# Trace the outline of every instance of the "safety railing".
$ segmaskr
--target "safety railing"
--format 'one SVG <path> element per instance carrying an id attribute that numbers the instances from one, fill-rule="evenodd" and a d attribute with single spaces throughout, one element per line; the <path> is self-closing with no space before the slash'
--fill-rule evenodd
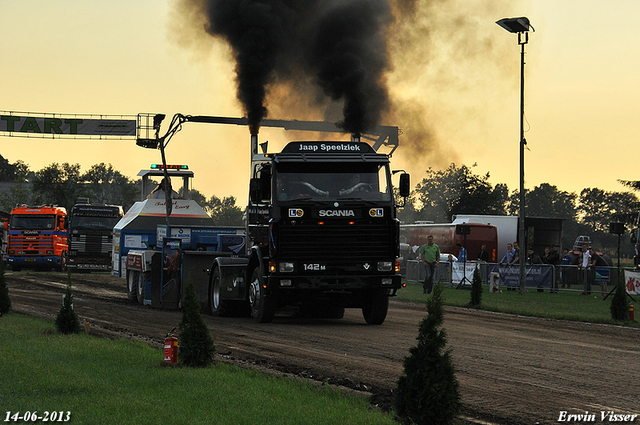
<path id="1" fill-rule="evenodd" d="M 525 266 L 526 288 L 549 292 L 568 291 L 587 294 L 600 294 L 604 296 L 613 290 L 618 280 L 619 270 L 615 267 L 601 266 L 585 268 L 574 265 L 559 265 L 535 264 Z M 489 285 L 492 291 L 514 289 L 519 288 L 520 276 L 520 268 L 518 264 L 511 265 L 470 261 L 465 264 L 457 262 L 441 262 L 437 267 L 433 282 L 440 282 L 452 287 L 470 287 L 475 269 L 479 268 L 483 285 Z M 422 283 L 426 276 L 426 267 L 418 260 L 408 260 L 405 278 L 407 283 Z"/>

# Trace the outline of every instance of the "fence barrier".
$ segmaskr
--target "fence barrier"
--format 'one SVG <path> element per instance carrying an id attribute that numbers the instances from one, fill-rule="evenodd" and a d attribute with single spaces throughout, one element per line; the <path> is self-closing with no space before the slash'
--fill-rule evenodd
<path id="1" fill-rule="evenodd" d="M 616 267 L 596 267 L 584 268 L 573 265 L 559 265 L 536 264 L 525 266 L 526 288 L 536 289 L 541 292 L 546 291 L 550 292 L 567 291 L 578 292 L 586 294 L 597 294 L 606 295 L 614 288 L 618 279 L 619 272 Z M 480 268 L 480 274 L 483 285 L 490 285 L 492 290 L 510 290 L 519 288 L 520 268 L 518 264 L 513 265 L 468 261 L 464 270 L 464 263 L 454 262 L 442 262 L 438 264 L 435 275 L 435 282 L 440 282 L 452 287 L 470 287 L 476 267 Z M 405 280 L 409 283 L 422 283 L 426 275 L 425 266 L 418 260 L 407 260 Z"/>

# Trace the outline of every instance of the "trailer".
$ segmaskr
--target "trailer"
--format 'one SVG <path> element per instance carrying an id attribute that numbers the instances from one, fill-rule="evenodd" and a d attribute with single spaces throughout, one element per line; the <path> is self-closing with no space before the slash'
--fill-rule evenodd
<path id="1" fill-rule="evenodd" d="M 127 294 L 130 301 L 161 308 L 174 309 L 179 308 L 184 285 L 189 279 L 193 282 L 200 297 L 203 308 L 208 307 L 209 291 L 209 270 L 216 256 L 236 255 L 244 251 L 244 227 L 216 226 L 212 219 L 195 201 L 188 199 L 171 199 L 171 214 L 167 217 L 166 198 L 152 195 L 133 205 L 113 228 L 112 275 L 127 279 Z M 168 176 L 183 180 L 184 188 L 188 188 L 188 181 L 194 173 L 183 168 L 168 172 Z M 142 170 L 138 175 L 143 176 L 143 197 L 150 185 L 148 178 L 154 176 L 164 176 L 163 170 Z"/>
<path id="2" fill-rule="evenodd" d="M 486 245 L 486 249 L 489 254 L 489 262 L 496 262 L 498 242 L 497 230 L 496 226 L 478 223 L 459 224 L 455 223 L 420 223 L 418 224 L 409 224 L 401 225 L 401 232 L 402 240 L 411 247 L 424 245 L 427 241 L 428 236 L 433 236 L 434 243 L 438 245 L 441 253 L 446 254 L 451 254 L 456 256 L 459 254 L 458 243 L 466 248 L 468 261 L 475 260 L 483 245 Z"/>
<path id="3" fill-rule="evenodd" d="M 507 244 L 517 241 L 518 237 L 518 216 L 491 215 L 458 214 L 453 216 L 452 222 L 456 224 L 473 223 L 492 225 L 497 228 L 497 261 L 503 258 L 506 253 Z"/>

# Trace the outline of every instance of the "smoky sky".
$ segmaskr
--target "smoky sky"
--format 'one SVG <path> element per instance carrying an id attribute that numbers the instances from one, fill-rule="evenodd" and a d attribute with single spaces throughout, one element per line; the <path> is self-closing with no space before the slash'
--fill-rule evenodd
<path id="1" fill-rule="evenodd" d="M 342 103 L 343 115 L 342 127 L 349 133 L 363 133 L 379 124 L 381 116 L 389 107 L 389 96 L 384 73 L 389 69 L 386 35 L 391 19 L 391 12 L 386 0 L 207 0 L 205 10 L 207 20 L 206 29 L 209 34 L 223 38 L 232 48 L 236 64 L 237 95 L 248 117 L 252 134 L 257 134 L 261 120 L 268 114 L 266 101 L 269 87 L 274 83 L 286 84 L 310 79 L 328 98 Z"/>

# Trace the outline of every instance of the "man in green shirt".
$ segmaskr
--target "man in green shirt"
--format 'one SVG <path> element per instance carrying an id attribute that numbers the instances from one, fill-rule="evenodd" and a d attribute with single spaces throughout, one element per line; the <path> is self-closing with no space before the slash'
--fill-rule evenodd
<path id="1" fill-rule="evenodd" d="M 433 243 L 433 236 L 429 235 L 427 239 L 427 243 L 420 248 L 420 259 L 426 267 L 426 275 L 425 280 L 423 283 L 423 293 L 432 293 L 433 283 L 435 272 L 440 256 L 440 251 L 438 245 Z"/>

